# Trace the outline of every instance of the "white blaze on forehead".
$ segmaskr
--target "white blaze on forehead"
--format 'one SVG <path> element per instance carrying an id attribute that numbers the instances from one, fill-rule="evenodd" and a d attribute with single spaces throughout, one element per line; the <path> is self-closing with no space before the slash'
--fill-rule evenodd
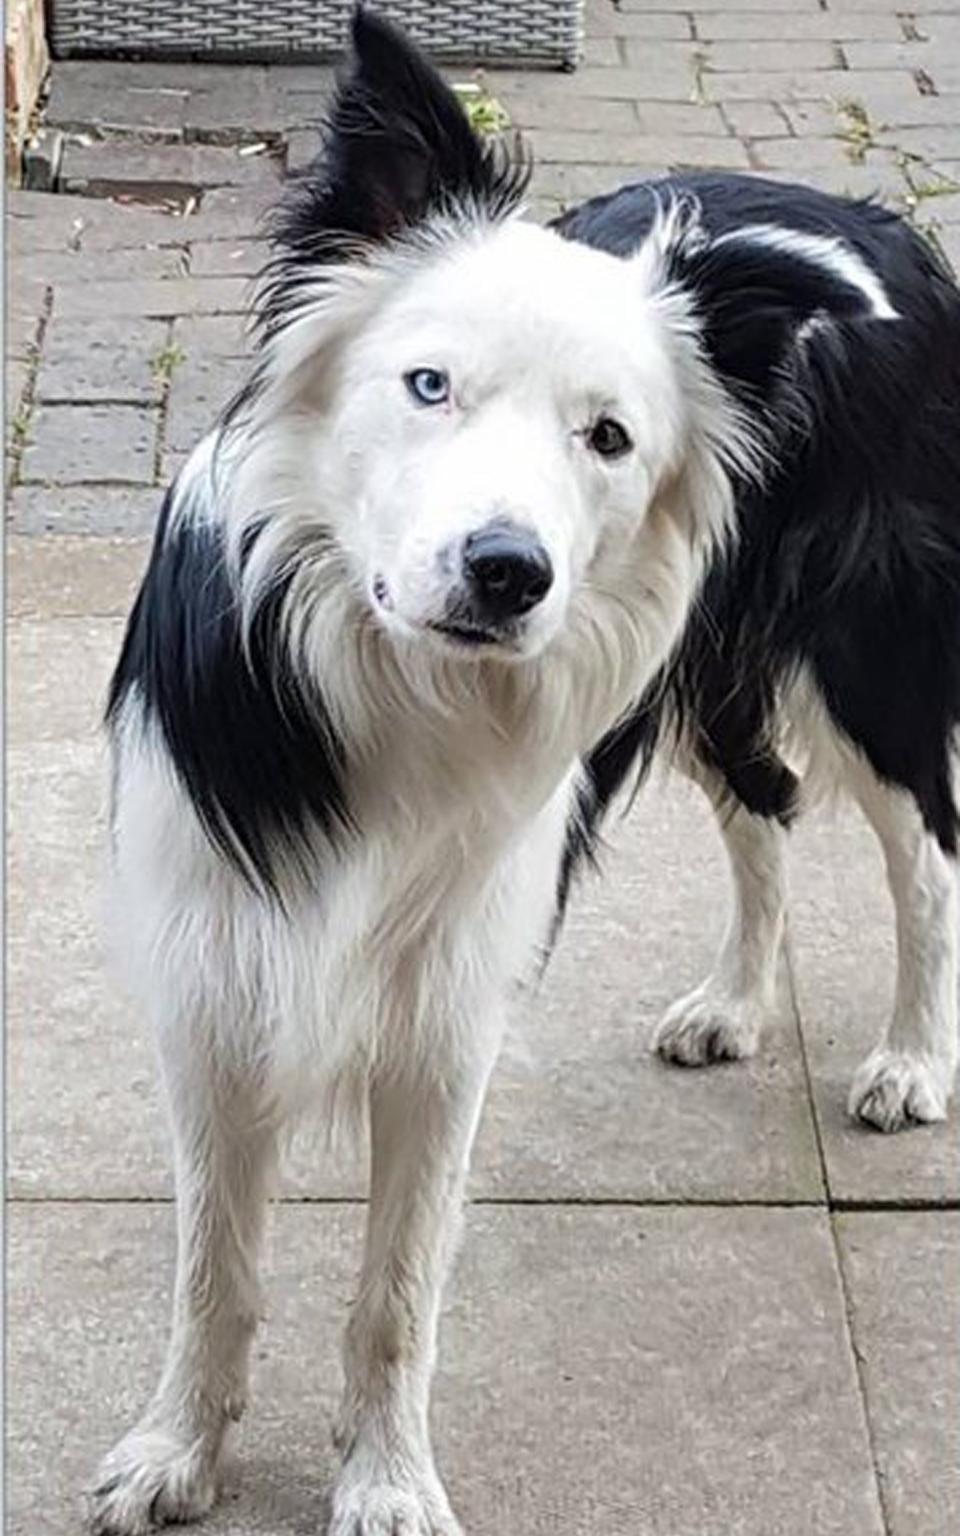
<path id="1" fill-rule="evenodd" d="M 510 334 L 508 327 L 522 322 L 524 334 L 532 327 L 550 327 L 567 334 L 622 336 L 622 326 L 647 314 L 643 290 L 628 262 L 523 222 L 515 221 L 481 232 L 477 238 L 453 242 L 437 262 L 425 265 L 421 274 L 412 277 L 400 302 L 411 309 L 421 305 L 432 313 L 495 325 L 498 338 Z"/>
<path id="2" fill-rule="evenodd" d="M 758 244 L 808 262 L 827 272 L 845 285 L 859 290 L 867 301 L 875 318 L 889 320 L 900 318 L 891 303 L 882 281 L 857 252 L 839 238 L 808 233 L 777 225 L 753 224 L 717 237 L 711 243 L 716 246 L 739 242 Z"/>

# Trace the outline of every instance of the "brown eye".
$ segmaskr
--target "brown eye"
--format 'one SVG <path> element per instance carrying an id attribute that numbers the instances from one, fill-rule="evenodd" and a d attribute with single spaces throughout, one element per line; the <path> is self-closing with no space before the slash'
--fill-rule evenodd
<path id="1" fill-rule="evenodd" d="M 613 418 L 604 416 L 597 419 L 587 436 L 587 442 L 592 451 L 604 458 L 612 459 L 620 457 L 629 451 L 632 446 L 632 442 L 625 428 Z"/>

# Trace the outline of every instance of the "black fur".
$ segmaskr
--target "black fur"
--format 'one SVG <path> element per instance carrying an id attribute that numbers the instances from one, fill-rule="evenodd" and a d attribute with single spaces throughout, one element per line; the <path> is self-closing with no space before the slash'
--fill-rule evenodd
<path id="1" fill-rule="evenodd" d="M 570 839 L 560 893 L 591 846 L 610 799 L 631 774 L 642 775 L 668 720 L 677 721 L 690 747 L 719 772 L 733 798 L 757 814 L 790 820 L 797 785 L 775 752 L 777 696 L 803 666 L 809 670 L 835 726 L 860 749 L 881 779 L 909 791 L 944 851 L 955 853 L 960 825 L 951 782 L 951 740 L 960 725 L 960 293 L 933 251 L 898 218 L 877 206 L 751 177 L 705 174 L 670 177 L 595 200 L 558 221 L 560 233 L 624 256 L 637 248 L 665 197 L 696 198 L 708 238 L 757 222 L 841 238 L 878 274 L 900 318 L 886 322 L 867 315 L 845 284 L 801 273 L 796 260 L 768 250 L 747 259 L 739 245 L 679 247 L 672 277 L 690 288 L 701 313 L 706 348 L 723 379 L 764 419 L 773 461 L 762 488 L 738 487 L 736 540 L 711 570 L 676 655 L 628 720 L 600 742 L 587 760 L 588 788 Z M 798 343 L 798 324 L 816 314 L 828 320 Z"/>
<path id="2" fill-rule="evenodd" d="M 278 579 L 258 608 L 245 652 L 235 597 L 217 529 L 191 513 L 173 520 L 170 496 L 161 515 L 148 571 L 133 612 L 109 696 L 108 723 L 114 723 L 127 696 L 137 694 L 148 721 L 156 722 L 195 810 L 212 843 L 254 884 L 278 898 L 277 857 L 292 859 L 315 877 L 311 829 L 317 826 L 333 840 L 351 825 L 343 776 L 343 754 L 321 697 L 307 692 L 281 642 L 280 613 L 288 582 Z M 358 8 L 353 21 L 354 59 L 332 105 L 322 153 L 312 167 L 292 185 L 274 220 L 275 257 L 262 284 L 259 321 L 268 336 L 296 315 L 306 286 L 314 289 L 325 265 L 400 236 L 436 212 L 502 218 L 521 196 L 527 173 L 477 141 L 454 94 L 415 48 L 386 21 Z M 224 415 L 232 430 L 243 431 L 243 410 L 263 382 L 257 369 Z"/>
<path id="3" fill-rule="evenodd" d="M 108 698 L 107 719 L 112 726 L 132 693 L 146 720 L 157 725 L 201 824 L 214 845 L 254 886 L 278 896 L 277 855 L 294 860 L 309 876 L 316 875 L 310 830 L 317 825 L 332 839 L 350 826 L 342 769 L 343 755 L 321 697 L 311 692 L 283 647 L 280 613 L 288 582 L 276 581 L 258 607 L 244 648 L 234 584 L 226 567 L 220 529 L 189 514 L 171 523 L 173 499 L 169 493 L 159 520 L 150 563 L 130 619 Z"/>
<path id="4" fill-rule="evenodd" d="M 291 184 L 273 219 L 271 234 L 275 255 L 261 291 L 259 321 L 267 335 L 295 313 L 303 286 L 315 286 L 319 267 L 406 234 L 434 214 L 479 214 L 495 221 L 507 215 L 521 198 L 530 173 L 522 163 L 511 163 L 498 144 L 478 140 L 453 92 L 415 46 L 385 19 L 358 6 L 353 17 L 354 58 L 351 73 L 341 81 L 326 123 L 323 149 L 314 164 Z"/>

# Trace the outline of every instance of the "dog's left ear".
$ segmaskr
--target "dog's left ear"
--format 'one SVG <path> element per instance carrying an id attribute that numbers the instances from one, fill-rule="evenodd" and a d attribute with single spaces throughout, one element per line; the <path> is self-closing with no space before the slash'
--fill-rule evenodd
<path id="1" fill-rule="evenodd" d="M 508 211 L 520 198 L 527 178 L 521 168 L 508 166 L 495 148 L 480 143 L 453 92 L 419 50 L 389 22 L 359 5 L 352 20 L 353 65 L 339 86 L 328 118 L 324 147 L 318 159 L 297 185 L 277 219 L 277 241 L 301 257 L 335 260 L 339 236 L 345 247 L 388 239 L 424 221 L 431 213 L 465 206 L 496 218 Z"/>
<path id="2" fill-rule="evenodd" d="M 811 326 L 870 319 L 889 320 L 897 318 L 879 279 L 860 257 L 839 240 L 760 225 L 750 226 L 713 238 L 693 226 L 681 231 L 662 251 L 664 277 L 689 294 L 702 330 L 703 345 L 720 376 L 737 391 L 765 395 L 776 370 L 787 362 Z"/>

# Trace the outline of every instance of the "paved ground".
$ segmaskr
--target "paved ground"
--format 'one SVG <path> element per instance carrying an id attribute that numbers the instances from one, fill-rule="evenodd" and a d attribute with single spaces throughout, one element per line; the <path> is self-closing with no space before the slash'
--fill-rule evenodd
<path id="1" fill-rule="evenodd" d="M 677 787 L 647 796 L 613 836 L 607 881 L 582 889 L 553 969 L 497 1078 L 481 1136 L 466 1243 L 447 1309 L 435 1419 L 441 1461 L 470 1536 L 543 1531 L 565 1536 L 944 1536 L 960 1527 L 960 1395 L 957 1368 L 960 1172 L 958 1125 L 887 1140 L 849 1126 L 842 1105 L 850 1070 L 878 1029 L 891 994 L 892 936 L 878 853 L 856 820 L 815 821 L 796 836 L 791 946 L 779 1024 L 752 1065 L 703 1075 L 671 1073 L 644 1054 L 643 1036 L 666 1002 L 703 972 L 722 920 L 720 857 L 701 805 Z M 56 66 L 46 121 L 67 135 L 60 194 L 14 194 L 9 229 L 10 952 L 10 1530 L 28 1536 L 66 1536 L 80 1525 L 80 1492 L 94 1459 L 142 1403 L 161 1349 L 174 1243 L 167 1157 L 148 1040 L 106 974 L 97 930 L 106 786 L 97 715 L 162 486 L 239 375 L 247 277 L 260 260 L 255 217 L 310 148 L 324 71 L 77 63 Z M 589 0 L 588 58 L 575 76 L 498 71 L 488 81 L 538 155 L 535 211 L 540 215 L 645 168 L 709 164 L 761 169 L 852 192 L 875 190 L 905 210 L 960 266 L 960 2 L 917 0 L 908 14 L 878 0 Z M 356 1261 L 362 1169 L 298 1147 L 275 1222 L 269 1319 L 259 1346 L 256 1399 L 213 1531 L 278 1536 L 321 1532 L 338 1335 Z"/>

